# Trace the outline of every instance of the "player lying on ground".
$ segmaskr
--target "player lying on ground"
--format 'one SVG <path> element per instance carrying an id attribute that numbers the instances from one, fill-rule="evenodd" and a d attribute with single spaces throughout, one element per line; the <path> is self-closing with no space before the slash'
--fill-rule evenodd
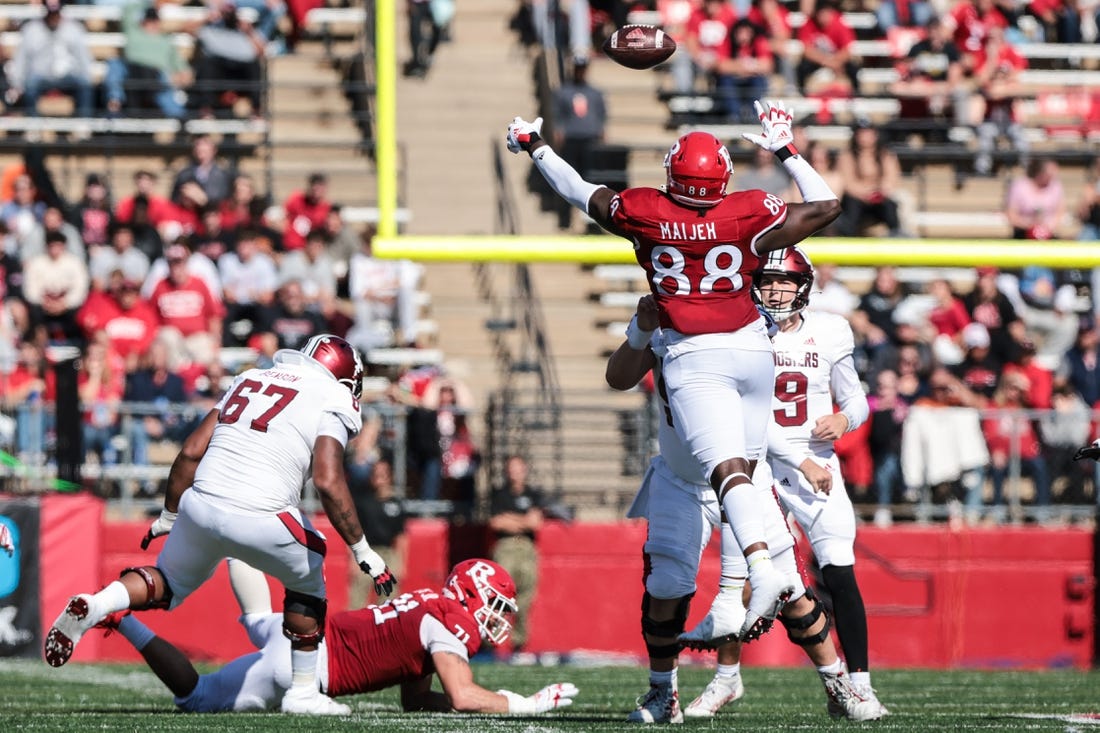
<path id="1" fill-rule="evenodd" d="M 869 719 L 889 714 L 877 698 L 870 679 L 866 612 L 854 572 L 855 517 L 832 442 L 864 422 L 870 411 L 854 364 L 852 331 L 844 317 L 806 309 L 815 275 L 809 259 L 797 246 L 768 255 L 755 279 L 754 293 L 762 308 L 777 322 L 778 331 L 773 338 L 778 366 L 767 465 L 759 467 L 756 475 L 761 491 L 774 492 L 785 511 L 792 515 L 808 538 L 822 571 L 823 582 L 832 599 L 836 627 L 853 686 L 859 698 L 865 701 Z M 707 616 L 695 629 L 679 638 L 692 648 L 718 648 L 719 670 L 739 670 L 740 645 L 733 637 L 745 614 L 741 596 L 748 570 L 736 552 L 725 552 L 720 590 Z M 688 716 L 708 717 L 729 699 L 730 680 L 720 673 L 704 692 L 684 710 Z M 823 491 L 792 466 L 813 463 L 827 473 L 831 490 Z M 839 717 L 846 712 L 832 703 L 829 712 Z M 834 399 L 841 409 L 834 413 Z"/>
<path id="2" fill-rule="evenodd" d="M 54 667 L 67 663 L 83 633 L 111 613 L 127 609 L 174 608 L 210 578 L 219 562 L 228 557 L 239 558 L 280 580 L 285 589 L 283 631 L 290 639 L 293 652 L 287 661 L 293 679 L 281 706 L 285 713 L 346 715 L 350 709 L 318 693 L 315 679 L 317 647 L 324 635 L 326 607 L 323 561 L 327 545 L 299 508 L 302 486 L 311 475 L 326 514 L 364 572 L 372 576 L 379 595 L 388 594 L 396 581 L 380 556 L 371 549 L 358 520 L 344 474 L 345 444 L 361 430 L 362 363 L 356 350 L 341 337 L 322 335 L 311 338 L 300 351 L 279 350 L 270 369 L 249 369 L 236 378 L 224 396 L 185 441 L 170 470 L 164 508 L 140 545 L 145 550 L 154 537 L 169 535 L 154 566 L 125 568 L 118 579 L 96 593 L 73 596 L 48 633 L 44 646 L 45 660 Z"/>
<path id="3" fill-rule="evenodd" d="M 517 117 L 509 127 L 508 148 L 513 152 L 528 151 L 537 169 L 561 197 L 584 212 L 605 229 L 632 242 L 638 264 L 646 271 L 667 345 L 661 366 L 674 428 L 700 465 L 701 478 L 713 488 L 736 538 L 738 550 L 747 558 L 755 591 L 740 636 L 750 639 L 766 631 L 794 589 L 774 566 L 765 539 L 762 507 L 750 479 L 757 461 L 764 457 L 775 366 L 764 320 L 753 304 L 749 287 L 761 256 L 797 243 L 835 220 L 841 210 L 837 196 L 792 145 L 791 116 L 780 103 L 756 104 L 763 134 L 746 136 L 752 143 L 775 153 L 799 187 L 805 203 L 790 204 L 759 189 L 725 193 L 733 166 L 727 149 L 715 136 L 701 131 L 685 134 L 671 147 L 665 159 L 667 190 L 642 187 L 616 191 L 587 182 L 540 138 L 541 119 L 531 124 Z"/>
<path id="4" fill-rule="evenodd" d="M 720 509 L 713 492 L 700 475 L 698 463 L 668 422 L 668 403 L 658 427 L 659 455 L 654 458 L 627 516 L 647 518 L 648 526 L 641 626 L 650 661 L 650 689 L 627 720 L 641 723 L 681 723 L 684 716 L 679 707 L 677 671 L 680 643 L 677 638 L 685 626 L 702 552 L 719 520 Z M 829 619 L 820 603 L 806 589 L 798 571 L 794 542 L 770 489 L 770 474 L 764 462 L 756 470 L 768 474 L 768 480 L 757 480 L 758 498 L 765 509 L 766 538 L 775 563 L 796 590 L 779 615 L 792 642 L 802 646 L 817 668 L 827 694 L 829 708 L 839 707 L 849 719 L 870 720 L 873 711 L 866 701 L 855 694 L 829 634 Z M 664 401 L 665 387 L 657 353 L 665 348 L 652 295 L 640 299 L 637 312 L 628 330 L 628 338 L 609 358 L 606 373 L 607 383 L 616 390 L 632 389 L 652 368 L 657 392 Z M 743 690 L 737 670 L 722 670 L 730 678 L 722 693 L 726 702 L 739 698 Z M 803 464 L 811 482 L 828 490 L 829 474 L 812 460 Z M 728 523 L 721 523 L 724 541 L 733 542 Z"/>
<path id="5" fill-rule="evenodd" d="M 469 660 L 483 641 L 500 645 L 508 636 L 516 608 L 514 582 L 504 569 L 491 560 L 471 559 L 455 565 L 442 590 L 418 589 L 376 606 L 329 615 L 326 638 L 319 647 L 317 678 L 321 691 L 330 696 L 353 695 L 400 685 L 402 708 L 407 711 L 445 711 L 526 714 L 542 713 L 570 705 L 578 690 L 569 682 L 550 685 L 528 697 L 505 690 L 492 692 L 474 683 Z M 262 573 L 239 561 L 229 560 L 231 582 L 242 610 L 241 622 L 258 651 L 240 657 L 212 673 L 200 675 L 180 649 L 154 634 L 136 616 L 111 617 L 101 625 L 119 631 L 142 655 L 152 670 L 175 696 L 174 703 L 185 712 L 202 713 L 277 709 L 289 683 L 290 641 L 282 634 L 282 614 L 272 613 L 268 585 Z M 443 694 L 430 690 L 433 674 L 441 679 Z"/>

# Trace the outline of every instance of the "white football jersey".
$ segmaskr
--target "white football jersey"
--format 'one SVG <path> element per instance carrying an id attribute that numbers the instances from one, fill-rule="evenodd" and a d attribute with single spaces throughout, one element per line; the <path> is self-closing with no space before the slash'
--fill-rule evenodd
<path id="1" fill-rule="evenodd" d="M 802 322 L 799 328 L 790 332 L 779 331 L 773 338 L 775 357 L 775 391 L 772 404 L 773 418 L 792 448 L 817 454 L 832 453 L 832 443 L 810 437 L 818 418 L 833 414 L 832 374 L 833 366 L 853 352 L 854 337 L 847 319 L 834 314 L 807 310 L 802 312 Z"/>
<path id="2" fill-rule="evenodd" d="M 274 513 L 299 504 L 302 488 L 311 470 L 313 448 L 318 436 L 331 436 L 344 444 L 361 430 L 362 420 L 358 400 L 321 365 L 298 352 L 279 351 L 273 368 L 248 370 L 237 377 L 217 406 L 220 416 L 207 450 L 197 469 L 193 489 L 225 505 L 249 512 Z"/>

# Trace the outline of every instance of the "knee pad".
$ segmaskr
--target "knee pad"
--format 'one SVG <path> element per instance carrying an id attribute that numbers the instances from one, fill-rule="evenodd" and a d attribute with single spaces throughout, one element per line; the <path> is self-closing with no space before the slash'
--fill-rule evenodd
<path id="1" fill-rule="evenodd" d="M 154 600 L 156 595 L 156 577 L 145 567 L 130 567 L 123 569 L 120 573 L 120 579 L 130 573 L 137 574 L 145 583 L 147 594 L 145 602 L 132 608 L 136 610 L 145 610 L 168 609 L 174 594 L 162 573 L 158 572 L 164 585 L 164 597 L 159 601 Z"/>
<path id="2" fill-rule="evenodd" d="M 664 621 L 656 621 L 650 618 L 649 613 L 652 597 L 648 591 L 643 594 L 642 605 L 642 633 L 660 637 L 674 638 L 684 631 L 690 607 L 690 602 L 694 593 L 679 598 L 672 618 Z"/>
<path id="3" fill-rule="evenodd" d="M 649 641 L 648 635 L 664 638 L 676 638 L 684 631 L 692 598 L 694 593 L 679 598 L 672 618 L 664 621 L 656 621 L 650 618 L 649 611 L 652 598 L 648 591 L 643 595 L 642 606 L 642 620 L 641 625 L 648 656 L 652 658 L 672 658 L 678 655 L 681 646 L 678 642 L 654 644 Z"/>
<path id="4" fill-rule="evenodd" d="M 291 631 L 286 627 L 284 620 L 283 633 L 292 643 L 313 644 L 319 644 L 324 635 L 327 612 L 327 600 L 309 595 L 287 590 L 284 599 L 284 612 L 296 613 L 316 620 L 318 627 L 315 632 L 308 634 L 298 634 Z"/>
<path id="5" fill-rule="evenodd" d="M 787 631 L 788 638 L 792 643 L 805 647 L 812 646 L 825 641 L 828 637 L 831 627 L 831 620 L 820 601 L 814 596 L 811 590 L 807 588 L 806 598 L 813 601 L 814 605 L 810 612 L 800 617 L 790 618 L 781 614 L 778 618 Z M 803 632 L 811 628 L 823 615 L 826 620 L 821 630 L 814 634 L 806 636 L 796 636 L 794 632 Z"/>

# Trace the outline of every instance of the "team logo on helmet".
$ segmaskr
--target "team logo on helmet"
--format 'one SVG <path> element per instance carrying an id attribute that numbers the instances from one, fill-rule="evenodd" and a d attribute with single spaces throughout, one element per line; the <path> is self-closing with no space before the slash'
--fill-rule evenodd
<path id="1" fill-rule="evenodd" d="M 300 351 L 322 365 L 342 384 L 347 387 L 358 401 L 362 391 L 363 364 L 357 350 L 342 338 L 329 334 L 322 334 L 311 338 Z"/>
<path id="2" fill-rule="evenodd" d="M 733 170 L 732 160 L 726 147 L 713 135 L 703 132 L 693 132 L 680 137 L 671 147 L 664 160 L 667 176 L 666 188 L 669 195 L 679 202 L 692 206 L 707 207 L 717 204 L 726 194 L 726 187 Z"/>
<path id="3" fill-rule="evenodd" d="M 512 628 L 512 620 L 517 610 L 515 584 L 508 572 L 497 563 L 484 559 L 471 559 L 459 563 L 453 568 L 444 585 L 444 595 L 461 603 L 474 618 L 483 639 L 498 645 L 506 640 Z"/>
<path id="4" fill-rule="evenodd" d="M 754 277 L 752 290 L 754 298 L 763 309 L 777 321 L 783 321 L 804 309 L 808 304 L 814 277 L 812 264 L 804 252 L 795 245 L 781 250 L 770 252 L 758 268 Z M 789 301 L 783 301 L 776 295 L 770 295 L 761 286 L 762 277 L 771 275 L 786 278 L 795 282 L 797 287 Z"/>

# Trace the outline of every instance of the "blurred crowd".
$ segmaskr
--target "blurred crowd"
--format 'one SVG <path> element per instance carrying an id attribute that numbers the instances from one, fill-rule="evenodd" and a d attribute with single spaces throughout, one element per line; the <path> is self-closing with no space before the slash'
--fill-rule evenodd
<path id="1" fill-rule="evenodd" d="M 104 466 L 121 462 L 148 465 L 150 443 L 180 440 L 220 395 L 230 377 L 244 365 L 269 363 L 278 348 L 298 349 L 313 333 L 330 332 L 343 336 L 364 353 L 380 401 L 397 375 L 392 367 L 369 362 L 375 350 L 421 347 L 419 312 L 421 267 L 408 261 L 375 259 L 371 253 L 373 230 L 356 231 L 344 220 L 342 207 L 330 199 L 327 176 L 317 172 L 276 206 L 250 176 L 224 165 L 212 137 L 195 137 L 190 159 L 163 182 L 155 171 L 138 170 L 128 189 L 116 196 L 104 174 L 88 173 L 79 200 L 69 202 L 59 195 L 42 154 L 32 153 L 0 172 L 0 398 L 10 419 L 0 426 L 0 439 L 21 459 L 39 463 L 50 455 L 57 435 L 48 406 L 56 399 L 55 377 L 49 361 L 58 347 L 73 347 L 81 353 L 79 381 L 86 449 Z M 428 499 L 442 495 L 440 472 L 453 479 L 466 474 L 456 466 L 465 428 L 462 417 L 409 433 L 422 444 L 448 439 L 459 445 L 434 449 L 434 460 L 417 454 L 417 482 Z M 419 391 L 407 388 L 402 404 L 453 415 L 456 389 L 428 379 Z M 360 462 L 376 447 L 360 445 Z"/>
<path id="2" fill-rule="evenodd" d="M 28 18 L 18 29 L 19 43 L 7 51 L 0 84 L 8 111 L 37 116 L 41 97 L 52 92 L 72 97 L 74 117 L 157 117 L 174 118 L 231 116 L 238 101 L 247 101 L 247 115 L 257 118 L 263 116 L 263 76 L 265 59 L 292 51 L 310 3 L 275 0 L 211 0 L 167 31 L 163 15 L 174 3 L 148 3 L 143 0 L 98 0 L 88 5 L 122 7 L 118 25 L 123 41 L 117 53 L 98 65 L 92 50 L 97 44 L 82 21 L 66 11 L 62 0 L 45 0 L 30 7 L 41 8 L 41 16 Z M 181 49 L 190 47 L 192 53 L 181 53 Z"/>

